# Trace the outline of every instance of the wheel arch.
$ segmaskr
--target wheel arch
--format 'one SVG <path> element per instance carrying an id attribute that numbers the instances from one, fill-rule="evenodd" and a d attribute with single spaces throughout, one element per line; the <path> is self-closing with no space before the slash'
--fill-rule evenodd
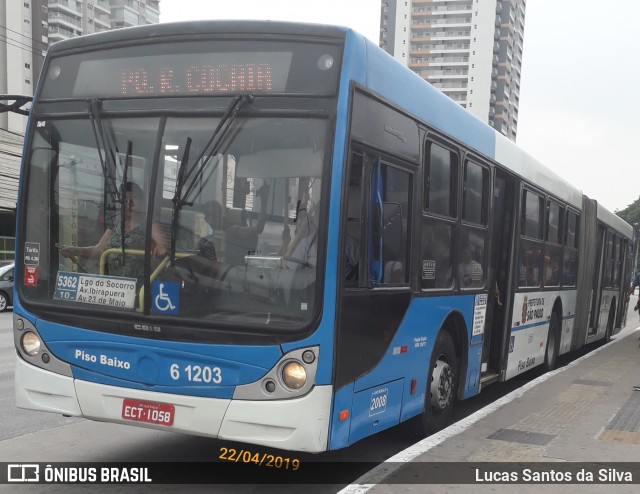
<path id="1" fill-rule="evenodd" d="M 559 346 L 561 339 L 563 320 L 563 303 L 561 297 L 557 296 L 552 309 L 551 316 L 556 315 L 558 320 L 559 328 L 558 332 L 555 336 L 556 338 L 556 342 Z M 550 326 L 549 329 L 550 331 Z"/>
<path id="2" fill-rule="evenodd" d="M 467 326 L 461 313 L 457 311 L 453 311 L 446 317 L 439 331 L 445 331 L 449 333 L 453 341 L 458 363 L 458 374 L 457 399 L 462 399 L 464 394 L 464 385 L 466 378 L 468 362 L 468 337 Z"/>

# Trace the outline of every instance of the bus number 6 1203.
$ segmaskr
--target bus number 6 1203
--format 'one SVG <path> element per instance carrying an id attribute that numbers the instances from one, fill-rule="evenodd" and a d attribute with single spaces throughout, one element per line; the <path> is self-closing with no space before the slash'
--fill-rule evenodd
<path id="1" fill-rule="evenodd" d="M 221 384 L 222 379 L 222 370 L 218 367 L 212 367 L 196 365 L 188 365 L 182 369 L 179 364 L 175 363 L 170 366 L 170 376 L 172 380 L 176 381 L 180 379 L 181 375 L 185 375 L 188 382 Z"/>

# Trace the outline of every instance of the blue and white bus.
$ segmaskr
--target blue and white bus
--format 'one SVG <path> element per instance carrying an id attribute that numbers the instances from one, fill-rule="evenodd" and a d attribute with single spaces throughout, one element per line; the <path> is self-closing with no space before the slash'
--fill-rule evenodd
<path id="1" fill-rule="evenodd" d="M 492 382 L 504 381 L 539 365 L 552 370 L 558 357 L 597 339 L 607 340 L 624 325 L 632 228 L 535 160 L 360 35 L 346 28 L 273 22 L 210 21 L 155 25 L 118 30 L 55 43 L 49 50 L 30 112 L 18 203 L 15 305 L 16 400 L 19 407 L 105 421 L 309 452 L 338 449 L 407 420 L 424 434 L 446 426 L 455 402 L 477 395 Z"/>

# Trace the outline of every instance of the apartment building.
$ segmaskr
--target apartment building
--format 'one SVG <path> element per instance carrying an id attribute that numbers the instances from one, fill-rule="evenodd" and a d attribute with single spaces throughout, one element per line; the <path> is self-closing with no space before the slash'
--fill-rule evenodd
<path id="1" fill-rule="evenodd" d="M 398 60 L 478 117 L 512 140 L 516 141 L 523 44 L 526 0 L 382 0 L 381 11 L 380 46 Z"/>

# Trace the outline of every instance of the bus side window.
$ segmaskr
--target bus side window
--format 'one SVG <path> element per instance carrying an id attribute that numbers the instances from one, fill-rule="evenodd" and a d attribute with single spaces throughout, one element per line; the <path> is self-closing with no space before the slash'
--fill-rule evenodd
<path id="1" fill-rule="evenodd" d="M 519 287 L 539 287 L 541 280 L 542 250 L 543 245 L 542 212 L 542 197 L 528 190 L 525 189 L 522 200 L 521 234 L 519 260 L 518 267 L 518 283 Z"/>
<path id="2" fill-rule="evenodd" d="M 562 233 L 564 213 L 564 208 L 552 201 L 549 201 L 547 207 L 547 242 L 545 246 L 544 265 L 544 286 L 559 286 L 561 277 L 560 269 L 562 261 Z"/>
<path id="3" fill-rule="evenodd" d="M 366 281 L 376 284 L 405 284 L 408 280 L 408 240 L 411 204 L 412 176 L 410 172 L 382 162 L 379 157 L 354 153 L 351 160 L 346 202 L 346 211 L 343 277 L 347 286 L 357 286 Z M 365 262 L 367 251 L 370 264 L 375 265 L 380 271 L 366 269 Z M 370 279 L 363 280 L 369 270 Z M 370 236 L 364 241 L 363 232 Z M 370 211 L 367 217 L 367 208 L 362 206 L 366 204 Z M 373 173 L 380 173 L 377 177 L 373 179 Z M 374 273 L 380 277 L 374 279 Z"/>
<path id="4" fill-rule="evenodd" d="M 566 229 L 564 239 L 564 250 L 563 267 L 562 282 L 564 286 L 575 286 L 577 279 L 578 255 L 578 243 L 577 241 L 578 237 L 577 230 L 579 222 L 579 219 L 577 215 L 571 211 L 567 211 Z"/>
<path id="5" fill-rule="evenodd" d="M 421 272 L 420 276 L 422 289 L 450 289 L 453 285 L 453 261 L 451 255 L 455 248 L 453 230 L 453 226 L 424 218 L 422 228 L 422 257 Z"/>
<path id="6" fill-rule="evenodd" d="M 347 210 L 344 253 L 344 278 L 348 286 L 357 286 L 359 281 L 360 257 L 360 253 L 362 222 L 362 192 L 363 170 L 363 156 L 358 154 L 352 154 L 351 167 L 349 178 L 349 184 L 347 192 Z"/>
<path id="7" fill-rule="evenodd" d="M 425 163 L 423 211 L 421 242 L 422 247 L 419 278 L 422 289 L 453 289 L 454 274 L 452 254 L 456 246 L 455 223 L 457 216 L 457 199 L 459 158 L 457 150 L 439 145 L 434 142 L 427 141 L 425 148 L 426 159 Z"/>
<path id="8" fill-rule="evenodd" d="M 408 260 L 407 256 L 409 215 L 411 208 L 410 198 L 411 184 L 411 175 L 406 171 L 383 164 L 382 208 L 383 212 L 382 225 L 382 259 L 383 271 L 382 284 L 401 284 L 407 282 L 407 270 Z"/>

